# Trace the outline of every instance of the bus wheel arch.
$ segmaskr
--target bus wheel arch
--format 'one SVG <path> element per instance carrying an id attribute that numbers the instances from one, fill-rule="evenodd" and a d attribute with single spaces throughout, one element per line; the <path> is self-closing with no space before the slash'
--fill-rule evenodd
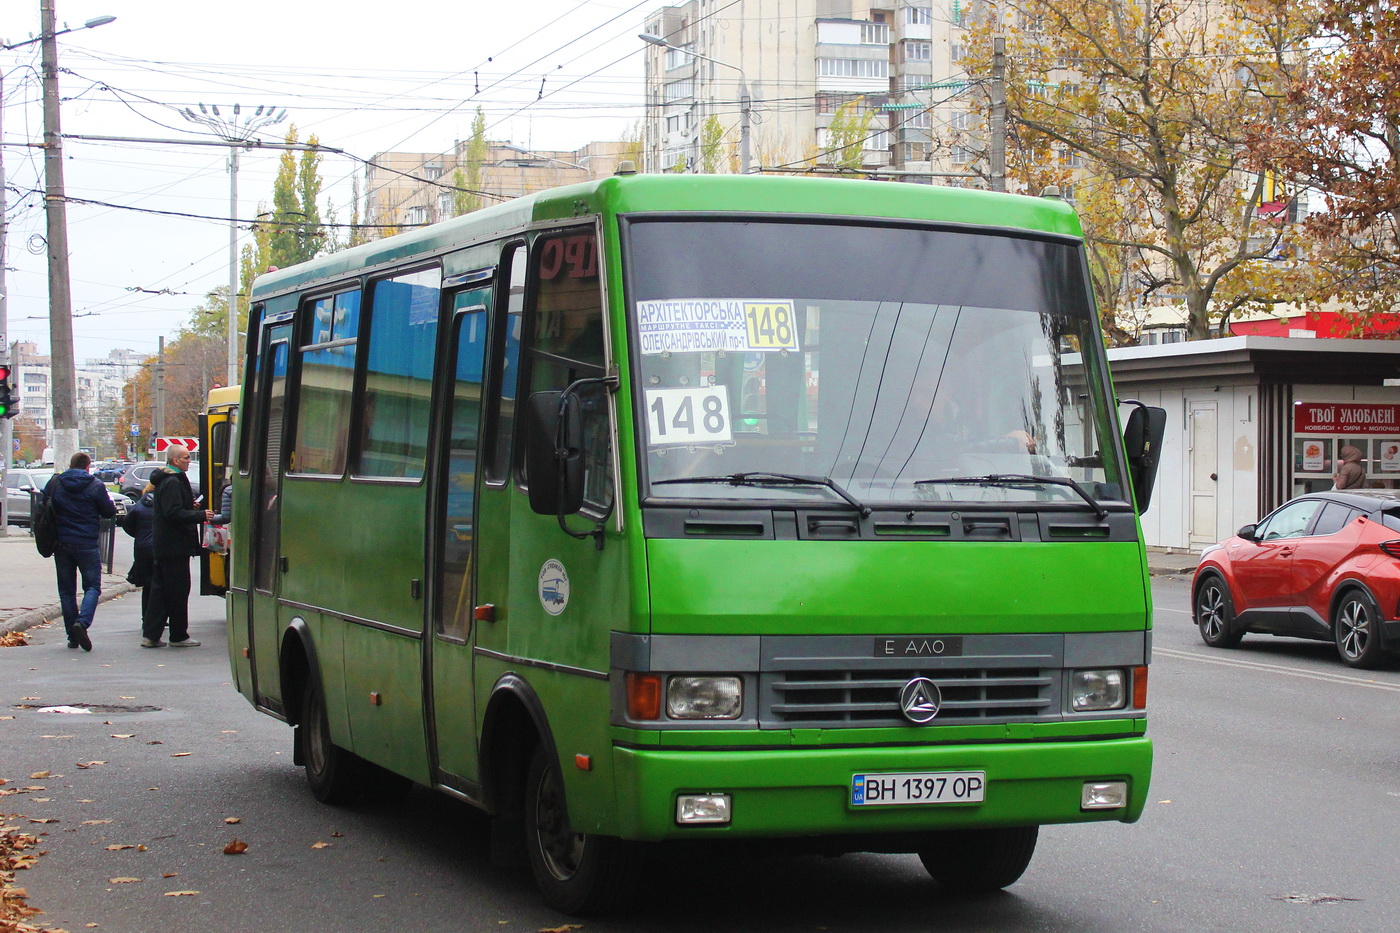
<path id="1" fill-rule="evenodd" d="M 306 622 L 300 617 L 294 617 L 283 634 L 279 654 L 280 683 L 283 712 L 288 723 L 298 728 L 302 723 L 304 694 L 307 681 L 316 677 L 319 686 L 319 665 L 317 661 L 315 645 Z M 301 765 L 300 754 L 300 743 L 298 743 L 296 764 Z"/>
<path id="2" fill-rule="evenodd" d="M 523 812 L 523 790 L 531 756 L 536 745 L 542 745 L 557 756 L 557 751 L 543 704 L 529 683 L 517 674 L 507 672 L 495 684 L 483 718 L 480 745 L 483 802 L 488 813 L 495 817 L 518 819 Z"/>

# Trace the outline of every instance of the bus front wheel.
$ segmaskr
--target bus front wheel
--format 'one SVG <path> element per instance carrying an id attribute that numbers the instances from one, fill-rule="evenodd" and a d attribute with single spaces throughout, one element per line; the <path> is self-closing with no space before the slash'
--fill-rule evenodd
<path id="1" fill-rule="evenodd" d="M 926 870 L 943 887 L 958 893 L 985 893 L 1005 888 L 1019 879 L 1031 861 L 1038 837 L 1038 826 L 972 830 L 954 830 L 940 833 L 938 841 L 917 853 Z"/>
<path id="2" fill-rule="evenodd" d="M 298 737 L 302 744 L 301 750 L 308 784 L 314 796 L 321 802 L 334 805 L 343 805 L 358 802 L 362 789 L 362 762 L 352 753 L 334 744 L 329 729 L 324 697 L 314 678 L 308 678 L 304 689 L 301 721 L 298 727 Z"/>
<path id="3" fill-rule="evenodd" d="M 527 853 L 533 876 L 545 902 L 552 908 L 574 915 L 597 914 L 618 907 L 631 895 L 636 873 L 636 861 L 633 846 L 616 838 L 574 832 L 568 817 L 563 780 L 557 760 L 542 744 L 535 748 L 528 771 L 525 799 L 525 828 Z"/>

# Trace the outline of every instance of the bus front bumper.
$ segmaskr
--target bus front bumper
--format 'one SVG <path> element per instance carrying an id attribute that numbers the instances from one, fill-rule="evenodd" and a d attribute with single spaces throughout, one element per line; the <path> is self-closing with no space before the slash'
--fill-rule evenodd
<path id="1" fill-rule="evenodd" d="M 1152 746 L 1145 736 L 1098 740 L 971 745 L 764 750 L 668 750 L 615 747 L 618 835 L 635 840 L 693 839 L 705 836 L 780 837 L 819 835 L 915 833 L 951 829 L 1114 820 L 1133 823 L 1141 814 L 1149 788 Z M 977 803 L 944 803 L 883 806 L 853 805 L 851 784 L 856 774 L 984 772 L 984 799 Z M 727 794 L 730 799 L 730 820 L 724 824 L 681 825 L 677 819 L 677 799 L 690 794 Z M 1086 782 L 1125 782 L 1128 788 L 1125 807 L 1089 810 L 1080 807 Z"/>

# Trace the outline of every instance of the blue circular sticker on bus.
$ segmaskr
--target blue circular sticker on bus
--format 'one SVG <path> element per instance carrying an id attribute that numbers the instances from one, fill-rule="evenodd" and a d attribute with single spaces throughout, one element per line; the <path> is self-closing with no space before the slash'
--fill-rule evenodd
<path id="1" fill-rule="evenodd" d="M 561 562 L 555 559 L 549 559 L 542 565 L 538 580 L 538 595 L 542 606 L 548 614 L 556 616 L 563 612 L 567 605 L 570 591 L 567 573 Z"/>

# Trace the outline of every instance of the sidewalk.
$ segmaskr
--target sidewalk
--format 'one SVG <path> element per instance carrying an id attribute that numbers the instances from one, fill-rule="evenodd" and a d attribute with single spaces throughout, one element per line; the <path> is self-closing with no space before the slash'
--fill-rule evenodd
<path id="1" fill-rule="evenodd" d="M 27 529 L 10 524 L 7 537 L 0 537 L 0 632 L 23 630 L 46 621 L 62 617 L 57 591 L 53 560 L 40 556 Z M 124 577 L 129 562 L 118 558 L 112 575 L 104 573 L 101 602 L 136 590 Z"/>

